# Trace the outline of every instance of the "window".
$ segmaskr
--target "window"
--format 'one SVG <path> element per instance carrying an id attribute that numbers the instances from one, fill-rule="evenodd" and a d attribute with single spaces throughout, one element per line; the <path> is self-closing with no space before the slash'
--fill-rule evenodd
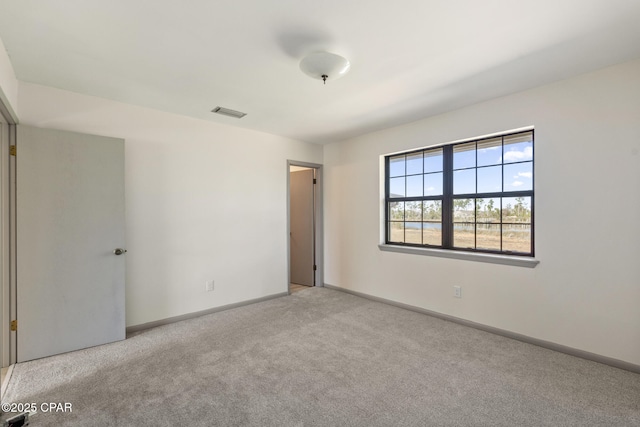
<path id="1" fill-rule="evenodd" d="M 386 195 L 386 244 L 439 248 L 455 250 L 527 256 L 534 256 L 533 208 L 534 204 L 533 165 L 534 132 L 532 130 L 397 154 L 385 157 Z"/>

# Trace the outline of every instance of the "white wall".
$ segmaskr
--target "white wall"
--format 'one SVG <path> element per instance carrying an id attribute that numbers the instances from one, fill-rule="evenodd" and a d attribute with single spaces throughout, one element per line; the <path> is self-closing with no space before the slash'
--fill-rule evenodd
<path id="1" fill-rule="evenodd" d="M 13 119 L 13 120 L 17 120 L 16 109 L 17 111 L 18 83 L 8 55 L 1 39 L 0 40 L 0 99 L 7 108 Z"/>
<path id="2" fill-rule="evenodd" d="M 130 326 L 288 291 L 286 205 L 287 159 L 322 164 L 322 146 L 292 140 L 272 135 L 209 122 L 21 82 L 19 86 L 19 112 L 21 123 L 34 126 L 125 138 L 127 273 L 126 292 L 127 322 Z M 215 279 L 215 291 L 205 293 L 205 280 Z"/>
<path id="3" fill-rule="evenodd" d="M 640 365 L 640 64 L 638 60 L 416 122 L 346 141 L 325 146 L 325 283 L 408 304 Z M 533 269 L 380 251 L 380 155 L 527 126 L 535 125 L 536 257 L 541 263 Z M 453 285 L 462 285 L 463 299 L 453 298 Z"/>

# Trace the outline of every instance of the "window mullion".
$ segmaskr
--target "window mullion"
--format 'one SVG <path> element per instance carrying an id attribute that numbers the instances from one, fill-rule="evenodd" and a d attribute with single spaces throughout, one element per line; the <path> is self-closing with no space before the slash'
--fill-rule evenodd
<path id="1" fill-rule="evenodd" d="M 477 249 L 478 220 L 478 161 L 477 163 L 478 152 L 477 148 L 478 144 L 476 140 L 474 152 L 475 154 L 475 183 L 474 206 L 474 222 L 473 226 L 474 234 L 474 249 Z"/>
<path id="2" fill-rule="evenodd" d="M 443 248 L 451 249 L 453 246 L 453 165 L 453 146 L 445 146 L 443 149 L 443 188 L 442 211 L 442 242 Z"/>
<path id="3" fill-rule="evenodd" d="M 501 160 L 500 164 L 501 168 L 501 181 L 500 188 L 504 194 L 504 134 L 501 138 L 501 144 L 500 148 L 501 152 Z M 504 198 L 501 194 L 500 199 L 500 210 L 501 208 L 500 215 L 500 249 L 501 253 L 504 249 L 503 242 L 503 200 Z"/>
<path id="4" fill-rule="evenodd" d="M 422 155 L 422 195 L 423 199 L 421 201 L 421 213 L 420 236 L 420 240 L 422 245 L 425 245 L 424 238 L 424 207 L 425 185 L 425 175 L 424 160 L 425 153 L 423 150 Z"/>
<path id="5" fill-rule="evenodd" d="M 407 217 L 406 212 L 407 207 L 406 203 L 406 200 L 403 204 L 403 243 L 406 243 L 406 224 L 407 226 L 406 217 Z M 407 181 L 407 155 L 405 155 L 404 158 L 404 164 L 405 168 L 404 173 L 404 184 L 405 182 L 404 191 L 404 195 L 406 198 L 408 190 Z"/>

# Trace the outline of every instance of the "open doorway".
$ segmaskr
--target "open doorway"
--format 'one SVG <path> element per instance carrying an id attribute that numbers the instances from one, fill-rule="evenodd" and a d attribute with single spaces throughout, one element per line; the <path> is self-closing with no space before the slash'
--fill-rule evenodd
<path id="1" fill-rule="evenodd" d="M 288 290 L 289 294 L 315 286 L 322 286 L 321 263 L 322 258 L 321 241 L 321 186 L 320 182 L 321 166 L 319 165 L 289 161 L 287 165 L 288 169 L 288 188 L 289 240 L 289 271 Z"/>

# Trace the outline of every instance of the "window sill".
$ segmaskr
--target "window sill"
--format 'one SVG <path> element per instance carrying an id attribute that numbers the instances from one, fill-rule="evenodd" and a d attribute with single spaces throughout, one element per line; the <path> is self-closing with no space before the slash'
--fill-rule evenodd
<path id="1" fill-rule="evenodd" d="M 425 248 L 411 247 L 407 246 L 384 244 L 378 244 L 380 251 L 404 253 L 427 256 L 432 256 L 453 259 L 458 259 L 470 261 L 498 264 L 522 267 L 533 268 L 537 266 L 540 261 L 533 258 L 505 255 L 490 254 L 470 252 Z"/>

